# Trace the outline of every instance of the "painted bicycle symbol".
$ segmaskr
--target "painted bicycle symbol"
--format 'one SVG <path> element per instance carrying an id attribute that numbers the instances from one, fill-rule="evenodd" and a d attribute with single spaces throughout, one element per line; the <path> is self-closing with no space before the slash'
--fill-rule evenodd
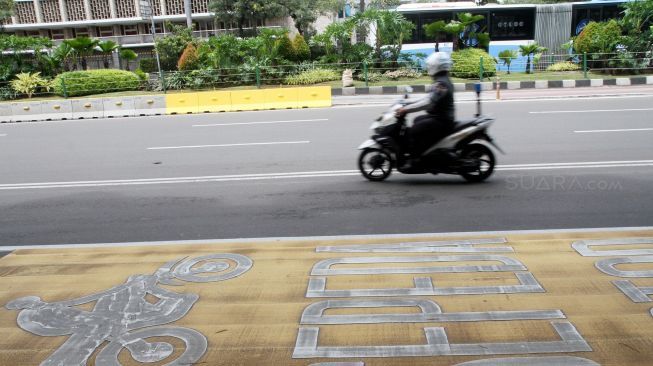
<path id="1" fill-rule="evenodd" d="M 211 254 L 190 259 L 182 258 L 168 262 L 151 275 L 134 275 L 129 277 L 125 283 L 102 292 L 71 300 L 46 303 L 36 296 L 27 296 L 10 301 L 5 307 L 10 310 L 20 310 L 16 323 L 23 329 L 38 336 L 71 336 L 43 362 L 42 366 L 61 366 L 84 365 L 99 346 L 108 342 L 97 354 L 95 364 L 99 366 L 121 365 L 117 357 L 126 348 L 134 360 L 145 363 L 164 361 L 174 353 L 174 346 L 166 342 L 147 342 L 146 339 L 153 337 L 173 337 L 185 342 L 185 350 L 167 365 L 186 365 L 196 363 L 207 350 L 207 341 L 204 335 L 193 329 L 163 325 L 182 319 L 200 297 L 196 294 L 182 294 L 163 289 L 159 284 L 174 286 L 184 285 L 179 281 L 194 282 L 210 282 L 227 280 L 238 276 L 249 270 L 254 265 L 250 258 L 237 254 Z M 95 302 L 92 311 L 83 310 L 77 306 Z"/>

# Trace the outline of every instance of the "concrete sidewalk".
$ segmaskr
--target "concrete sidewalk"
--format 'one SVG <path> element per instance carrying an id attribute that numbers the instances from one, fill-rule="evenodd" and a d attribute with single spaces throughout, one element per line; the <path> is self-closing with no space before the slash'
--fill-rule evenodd
<path id="1" fill-rule="evenodd" d="M 326 365 L 320 362 L 350 362 L 343 365 L 468 365 L 650 365 L 653 358 L 651 315 L 651 254 L 653 250 L 653 228 L 606 229 L 293 238 L 245 239 L 215 241 L 103 244 L 18 249 L 0 260 L 0 365 L 35 365 L 47 361 L 53 364 L 142 365 L 131 357 L 151 362 L 176 360 L 178 364 L 237 365 Z M 158 342 L 148 354 L 140 354 L 129 345 L 144 345 L 143 341 Z"/>

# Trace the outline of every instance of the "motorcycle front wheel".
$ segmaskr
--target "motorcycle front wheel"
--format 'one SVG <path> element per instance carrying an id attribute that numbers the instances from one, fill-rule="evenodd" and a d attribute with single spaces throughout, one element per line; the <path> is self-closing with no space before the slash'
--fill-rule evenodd
<path id="1" fill-rule="evenodd" d="M 465 147 L 461 155 L 462 159 L 469 159 L 478 161 L 478 166 L 474 170 L 465 171 L 460 173 L 463 178 L 469 182 L 481 182 L 490 177 L 494 170 L 495 164 L 496 163 L 494 154 L 489 148 L 484 145 L 474 143 L 476 144 L 471 144 Z"/>
<path id="2" fill-rule="evenodd" d="M 371 181 L 382 181 L 389 177 L 392 171 L 394 164 L 391 155 L 386 151 L 373 148 L 363 150 L 359 156 L 358 162 L 358 166 L 361 173 L 365 178 Z"/>

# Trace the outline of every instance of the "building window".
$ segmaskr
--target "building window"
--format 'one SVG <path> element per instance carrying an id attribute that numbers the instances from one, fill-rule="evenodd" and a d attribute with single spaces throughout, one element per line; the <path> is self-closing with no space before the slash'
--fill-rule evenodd
<path id="1" fill-rule="evenodd" d="M 34 7 L 34 3 L 30 1 L 26 2 L 20 1 L 22 2 L 14 2 L 15 7 L 14 12 L 18 22 L 18 24 L 32 24 L 37 23 L 36 12 Z"/>
<path id="2" fill-rule="evenodd" d="M 167 15 L 183 14 L 185 13 L 183 4 L 183 0 L 165 0 L 166 2 Z"/>
<path id="3" fill-rule="evenodd" d="M 33 31 L 26 31 L 25 34 L 26 36 L 31 37 L 39 37 L 41 36 L 40 31 L 36 30 L 31 30 Z"/>
<path id="4" fill-rule="evenodd" d="M 90 0 L 92 19 L 111 19 L 111 14 L 108 0 Z"/>
<path id="5" fill-rule="evenodd" d="M 528 9 L 522 10 L 505 10 L 492 12 L 490 16 L 491 22 L 490 39 L 495 40 L 525 40 L 534 39 L 534 10 Z"/>
<path id="6" fill-rule="evenodd" d="M 63 29 L 52 29 L 48 32 L 50 33 L 50 38 L 54 40 L 60 40 L 65 39 L 65 33 Z"/>
<path id="7" fill-rule="evenodd" d="M 113 31 L 113 27 L 109 26 L 107 27 L 97 27 L 96 32 L 99 36 L 100 37 L 111 37 L 114 35 Z"/>
<path id="8" fill-rule="evenodd" d="M 90 33 L 88 28 L 73 28 L 73 34 L 75 38 L 80 37 L 89 37 Z"/>
<path id="9" fill-rule="evenodd" d="M 118 18 L 131 18 L 136 17 L 135 6 L 135 2 L 132 0 L 116 0 L 116 10 Z"/>
<path id="10" fill-rule="evenodd" d="M 86 20 L 85 8 L 83 0 L 63 0 L 66 1 L 67 15 L 69 21 L 77 21 Z"/>
<path id="11" fill-rule="evenodd" d="M 138 27 L 137 25 L 126 25 L 122 26 L 122 34 L 125 35 L 137 35 L 139 34 Z"/>
<path id="12" fill-rule="evenodd" d="M 208 0 L 193 0 L 191 3 L 192 13 L 208 13 Z"/>
<path id="13" fill-rule="evenodd" d="M 59 0 L 41 0 L 41 5 L 43 17 L 44 22 L 49 23 L 57 22 L 61 22 L 61 16 L 59 6 Z"/>

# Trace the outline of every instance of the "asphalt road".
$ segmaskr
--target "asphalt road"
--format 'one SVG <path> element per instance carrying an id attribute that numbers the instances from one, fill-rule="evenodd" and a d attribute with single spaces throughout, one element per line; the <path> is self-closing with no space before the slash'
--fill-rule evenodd
<path id="1" fill-rule="evenodd" d="M 346 106 L 318 109 L 11 124 L 0 124 L 0 246 L 43 244 L 373 234 L 500 230 L 646 226 L 653 224 L 653 95 L 614 97 L 516 100 L 484 103 L 484 112 L 496 116 L 497 122 L 490 131 L 508 155 L 498 156 L 500 168 L 486 184 L 468 184 L 456 176 L 423 176 L 394 174 L 384 183 L 369 183 L 356 172 L 357 146 L 368 137 L 370 121 L 385 108 L 381 105 Z M 464 100 L 457 105 L 459 119 L 473 116 L 475 104 Z"/>

